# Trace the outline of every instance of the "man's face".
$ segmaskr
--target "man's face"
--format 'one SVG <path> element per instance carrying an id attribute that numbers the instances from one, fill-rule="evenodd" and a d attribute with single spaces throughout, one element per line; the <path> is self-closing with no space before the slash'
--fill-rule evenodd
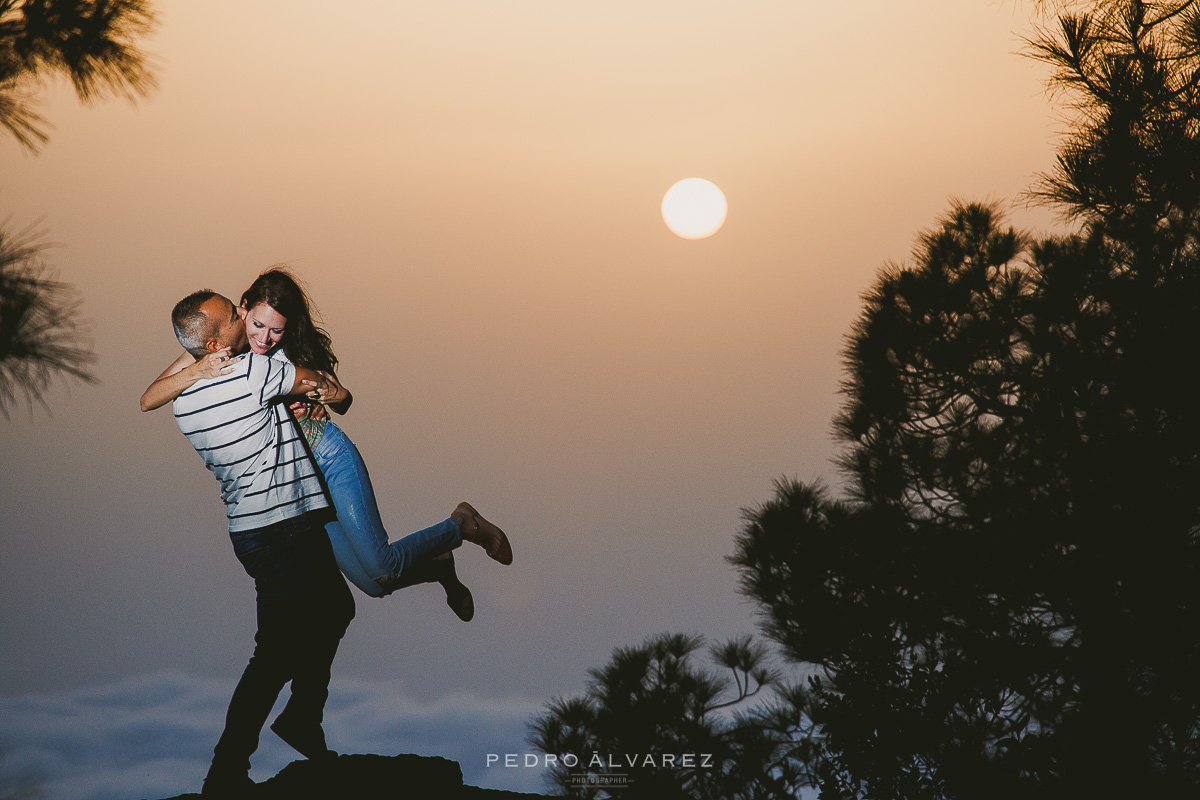
<path id="1" fill-rule="evenodd" d="M 219 324 L 217 338 L 219 342 L 215 346 L 210 342 L 208 346 L 209 351 L 225 346 L 230 347 L 232 354 L 239 354 L 247 348 L 247 340 L 244 323 L 235 306 L 227 299 L 218 295 L 211 298 L 203 304 L 200 309 L 209 319 L 218 320 Z"/>

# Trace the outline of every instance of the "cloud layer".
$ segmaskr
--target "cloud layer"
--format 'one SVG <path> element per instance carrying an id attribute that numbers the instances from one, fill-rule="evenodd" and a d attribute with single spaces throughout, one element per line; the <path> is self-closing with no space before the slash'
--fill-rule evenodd
<path id="1" fill-rule="evenodd" d="M 27 696 L 0 699 L 0 792 L 27 784 L 37 784 L 44 796 L 64 800 L 122 800 L 165 797 L 200 790 L 234 685 L 171 672 L 128 679 L 109 686 L 56 695 Z M 327 707 L 325 726 L 330 745 L 342 752 L 356 753 L 440 755 L 460 763 L 466 784 L 518 791 L 545 791 L 542 768 L 504 767 L 503 757 L 488 766 L 488 754 L 528 753 L 525 737 L 528 721 L 542 709 L 542 702 L 515 698 L 502 702 L 457 694 L 422 704 L 409 699 L 391 683 L 349 683 L 335 680 Z M 253 779 L 266 780 L 299 756 L 266 730 L 254 760 Z"/>

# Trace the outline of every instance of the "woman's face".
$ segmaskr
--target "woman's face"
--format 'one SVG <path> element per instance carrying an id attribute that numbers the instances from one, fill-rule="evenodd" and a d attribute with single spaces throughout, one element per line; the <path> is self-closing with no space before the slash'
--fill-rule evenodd
<path id="1" fill-rule="evenodd" d="M 260 303 L 245 311 L 245 329 L 251 352 L 258 354 L 265 354 L 279 344 L 285 331 L 286 319 L 273 308 L 265 303 Z"/>

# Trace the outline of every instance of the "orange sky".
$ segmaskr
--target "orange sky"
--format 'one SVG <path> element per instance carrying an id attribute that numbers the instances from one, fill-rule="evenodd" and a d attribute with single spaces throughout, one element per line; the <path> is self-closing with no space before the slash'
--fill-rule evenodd
<path id="1" fill-rule="evenodd" d="M 50 145 L 37 158 L 0 139 L 0 205 L 16 228 L 42 219 L 58 273 L 81 290 L 95 340 L 101 386 L 57 384 L 47 397 L 54 416 L 17 408 L 0 425 L 1 694 L 22 694 L 174 668 L 227 678 L 240 672 L 253 626 L 253 588 L 231 555 L 216 486 L 166 412 L 139 414 L 137 395 L 178 352 L 167 319 L 172 303 L 202 285 L 236 296 L 263 267 L 286 260 L 309 285 L 342 360 L 341 376 L 358 398 L 344 425 L 370 466 L 385 520 L 396 537 L 443 517 L 463 498 L 508 529 L 518 560 L 507 571 L 470 552 L 459 560 L 480 612 L 470 626 L 456 622 L 432 590 L 376 601 L 364 597 L 335 669 L 347 677 L 398 681 L 423 698 L 464 691 L 539 699 L 577 691 L 613 649 L 661 631 L 700 631 L 715 638 L 752 632 L 752 613 L 726 563 L 742 508 L 767 499 L 779 475 L 837 482 L 829 423 L 838 406 L 839 352 L 864 290 L 885 261 L 906 259 L 917 232 L 934 224 L 952 198 L 1014 201 L 1053 160 L 1053 137 L 1062 125 L 1044 97 L 1041 66 L 1016 54 L 1031 8 L 987 2 L 626 2 L 315 3 L 170 0 L 148 49 L 158 55 L 160 88 L 135 108 L 120 101 L 82 108 L 66 85 L 48 86 L 45 113 L 55 125 Z M 714 238 L 691 243 L 670 235 L 658 215 L 663 191 L 689 175 L 714 180 L 729 198 L 729 221 Z M 1049 212 L 1015 206 L 1012 220 L 1045 231 Z"/>

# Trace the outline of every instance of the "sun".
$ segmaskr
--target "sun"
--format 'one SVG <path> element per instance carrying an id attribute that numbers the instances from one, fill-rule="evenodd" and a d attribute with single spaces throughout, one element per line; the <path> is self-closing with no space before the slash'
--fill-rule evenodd
<path id="1" fill-rule="evenodd" d="M 714 183 L 694 176 L 673 184 L 663 197 L 661 211 L 664 222 L 673 233 L 682 238 L 692 240 L 707 238 L 717 232 L 724 224 L 727 214 L 727 204 L 725 196 Z"/>

